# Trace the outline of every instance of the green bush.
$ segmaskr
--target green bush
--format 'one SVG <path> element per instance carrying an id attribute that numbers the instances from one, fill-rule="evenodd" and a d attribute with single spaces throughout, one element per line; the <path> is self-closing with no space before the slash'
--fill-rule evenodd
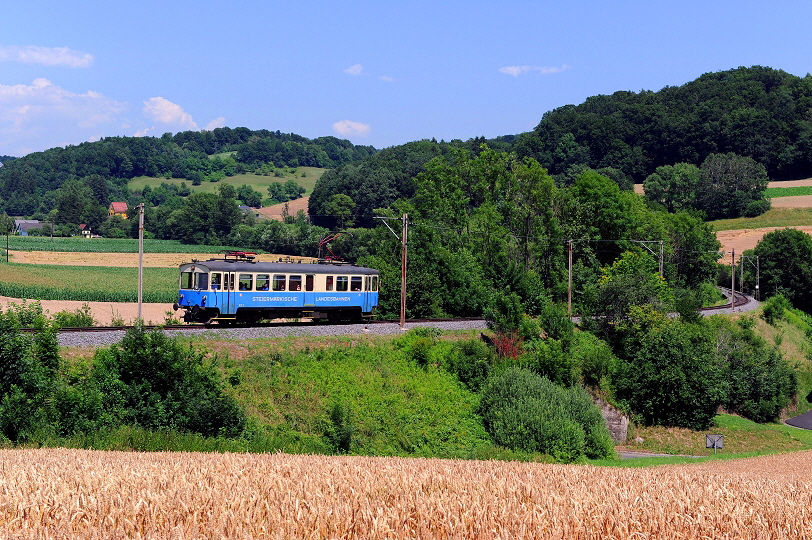
<path id="1" fill-rule="evenodd" d="M 717 351 L 724 361 L 725 370 L 724 378 L 728 386 L 727 399 L 723 405 L 726 409 L 756 422 L 770 422 L 778 419 L 782 409 L 788 405 L 797 392 L 798 384 L 796 372 L 782 356 L 777 346 L 771 347 L 747 325 L 735 325 L 723 320 L 717 322 L 718 327 L 716 345 Z"/>
<path id="2" fill-rule="evenodd" d="M 785 318 L 785 314 L 791 307 L 790 303 L 783 294 L 776 294 L 765 301 L 762 305 L 762 317 L 769 325 L 775 325 L 776 322 Z"/>
<path id="3" fill-rule="evenodd" d="M 615 396 L 624 403 L 648 425 L 663 425 L 703 430 L 710 427 L 718 407 L 725 401 L 727 391 L 722 363 L 715 352 L 715 337 L 706 326 L 687 324 L 679 320 L 663 319 L 651 328 L 641 327 L 630 335 L 627 345 L 627 357 L 620 363 L 614 380 Z"/>
<path id="4" fill-rule="evenodd" d="M 64 310 L 56 313 L 53 318 L 56 325 L 61 328 L 68 328 L 91 327 L 95 325 L 95 321 L 91 312 L 89 305 L 85 303 L 79 308 L 71 312 L 71 311 Z"/>
<path id="5" fill-rule="evenodd" d="M 526 369 L 510 367 L 500 374 L 492 377 L 483 386 L 479 409 L 486 429 L 490 434 L 495 444 L 516 450 L 547 453 L 562 462 L 582 462 L 585 457 L 600 458 L 612 456 L 614 452 L 610 435 L 599 410 L 582 387 L 564 388 Z"/>
<path id="6" fill-rule="evenodd" d="M 336 402 L 332 407 L 329 413 L 330 424 L 325 433 L 333 451 L 336 453 L 345 454 L 349 453 L 351 448 L 354 429 L 351 411 L 349 407 L 340 402 Z"/>
<path id="7" fill-rule="evenodd" d="M 63 436 L 96 426 L 134 425 L 148 429 L 198 433 L 206 437 L 219 436 L 232 437 L 240 435 L 246 424 L 246 415 L 231 397 L 224 393 L 223 383 L 212 362 L 206 362 L 206 355 L 180 343 L 177 338 L 171 338 L 158 330 L 147 332 L 140 326 L 128 331 L 121 343 L 97 352 L 89 375 L 77 389 L 66 389 L 58 396 L 63 414 L 61 425 Z"/>
<path id="8" fill-rule="evenodd" d="M 593 387 L 606 387 L 617 369 L 619 361 L 607 343 L 589 332 L 576 332 L 573 337 L 573 341 L 569 353 L 579 367 L 581 382 L 585 385 Z"/>
<path id="9" fill-rule="evenodd" d="M 0 437 L 16 442 L 30 440 L 37 432 L 50 431 L 55 413 L 53 402 L 56 376 L 59 366 L 58 344 L 55 327 L 40 314 L 29 321 L 29 308 L 17 306 L 6 313 L 0 312 Z M 22 324 L 36 328 L 38 332 L 32 336 L 18 333 Z M 39 303 L 35 303 L 34 312 Z"/>
<path id="10" fill-rule="evenodd" d="M 395 343 L 397 347 L 402 348 L 407 359 L 419 366 L 425 368 L 432 362 L 432 351 L 441 332 L 437 329 L 432 327 L 417 327 L 411 329 Z"/>
<path id="11" fill-rule="evenodd" d="M 450 373 L 454 374 L 463 385 L 473 392 L 478 392 L 481 386 L 487 378 L 495 361 L 495 355 L 491 347 L 479 339 L 472 339 L 454 343 L 451 353 L 447 356 L 446 368 Z"/>

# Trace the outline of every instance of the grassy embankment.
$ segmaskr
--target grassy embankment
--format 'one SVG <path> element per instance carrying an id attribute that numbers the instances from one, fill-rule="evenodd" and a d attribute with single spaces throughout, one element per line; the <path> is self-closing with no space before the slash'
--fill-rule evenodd
<path id="1" fill-rule="evenodd" d="M 274 182 L 285 182 L 292 179 L 307 190 L 305 195 L 310 195 L 319 177 L 328 169 L 312 167 L 298 167 L 296 173 L 285 173 L 282 177 L 251 174 L 240 174 L 223 179 L 218 182 L 204 182 L 198 186 L 192 186 L 190 181 L 180 178 L 167 179 L 163 177 L 149 177 L 145 176 L 134 178 L 127 183 L 130 190 L 141 191 L 147 184 L 152 188 L 158 188 L 162 182 L 179 186 L 183 182 L 195 193 L 215 193 L 220 184 L 229 184 L 237 188 L 246 184 L 266 197 L 268 196 L 267 188 Z"/>
<path id="2" fill-rule="evenodd" d="M 196 337 L 193 343 L 217 355 L 220 371 L 233 386 L 228 390 L 248 412 L 254 426 L 253 435 L 243 440 L 231 441 L 176 434 L 151 434 L 128 429 L 109 435 L 93 435 L 67 442 L 67 446 L 152 450 L 167 449 L 217 451 L 281 451 L 299 453 L 329 453 L 334 449 L 325 434 L 337 427 L 333 412 L 337 406 L 344 415 L 337 420 L 352 433 L 351 453 L 365 455 L 546 460 L 542 455 L 514 453 L 493 447 L 475 413 L 478 396 L 463 387 L 441 367 L 455 339 L 478 339 L 478 331 L 445 333 L 432 352 L 428 367 L 421 367 L 403 351 L 401 336 L 380 336 L 298 337 L 244 341 L 222 339 L 216 336 Z M 705 456 L 709 459 L 726 459 L 779 452 L 812 449 L 812 432 L 777 423 L 759 424 L 731 415 L 719 414 L 712 429 L 700 432 L 685 429 L 654 427 L 632 429 L 626 449 L 642 452 Z M 798 365 L 800 388 L 797 413 L 811 408 L 805 397 L 812 388 L 812 376 L 805 343 L 805 323 L 792 313 L 787 320 L 771 327 L 759 319 L 756 330 L 770 342 L 778 344 L 784 354 Z M 613 459 L 594 463 L 606 465 L 640 466 L 680 462 L 694 462 L 696 458 L 670 457 L 621 462 Z M 725 435 L 725 447 L 714 457 L 704 446 L 707 432 Z M 62 352 L 70 365 L 81 365 L 91 351 L 84 349 L 66 349 Z"/>

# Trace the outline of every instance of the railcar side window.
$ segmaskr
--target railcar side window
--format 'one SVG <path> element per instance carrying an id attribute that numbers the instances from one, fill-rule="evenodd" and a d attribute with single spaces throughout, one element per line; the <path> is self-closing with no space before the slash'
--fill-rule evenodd
<path id="1" fill-rule="evenodd" d="M 217 290 L 221 289 L 222 285 L 221 278 L 221 273 L 212 273 L 211 276 L 211 289 L 213 290 Z"/>
<path id="2" fill-rule="evenodd" d="M 362 290 L 362 277 L 360 276 L 352 276 L 351 279 L 351 285 L 350 290 L 354 292 L 358 292 Z"/>
<path id="3" fill-rule="evenodd" d="M 244 291 L 248 291 L 252 290 L 253 286 L 253 274 L 239 274 L 239 290 Z"/>
<path id="4" fill-rule="evenodd" d="M 291 275 L 289 278 L 289 291 L 300 291 L 302 282 L 302 275 Z"/>
<path id="5" fill-rule="evenodd" d="M 314 283 L 315 275 L 311 274 L 305 276 L 305 290 L 309 292 L 314 290 Z"/>
<path id="6" fill-rule="evenodd" d="M 332 276 L 326 276 L 326 291 L 333 291 L 333 287 L 334 277 Z"/>
<path id="7" fill-rule="evenodd" d="M 180 289 L 192 289 L 192 285 L 193 273 L 191 272 L 181 272 Z"/>
<path id="8" fill-rule="evenodd" d="M 372 282 L 370 290 L 373 291 L 378 291 L 378 276 L 373 276 L 372 278 Z"/>
<path id="9" fill-rule="evenodd" d="M 194 278 L 195 276 L 195 288 L 199 290 L 208 290 L 208 273 L 195 273 Z"/>
<path id="10" fill-rule="evenodd" d="M 286 279 L 286 275 L 276 274 L 273 277 L 273 291 L 285 291 Z"/>
<path id="11" fill-rule="evenodd" d="M 348 291 L 349 276 L 337 276 L 336 283 L 336 291 Z"/>
<path id="12" fill-rule="evenodd" d="M 269 291 L 270 276 L 267 274 L 258 274 L 256 277 L 256 291 Z"/>

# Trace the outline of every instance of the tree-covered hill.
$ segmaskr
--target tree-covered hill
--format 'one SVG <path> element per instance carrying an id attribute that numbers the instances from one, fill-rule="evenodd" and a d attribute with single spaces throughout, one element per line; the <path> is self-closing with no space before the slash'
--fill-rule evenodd
<path id="1" fill-rule="evenodd" d="M 376 153 L 372 146 L 356 146 L 348 141 L 329 136 L 311 140 L 298 135 L 244 128 L 218 128 L 211 131 L 189 131 L 155 137 L 116 137 L 33 153 L 7 162 L 0 169 L 0 210 L 12 215 L 31 215 L 37 212 L 47 213 L 52 209 L 54 196 L 49 195 L 68 181 L 98 175 L 108 181 L 111 196 L 127 200 L 126 181 L 137 176 L 160 176 L 189 179 L 193 185 L 213 174 L 228 176 L 242 172 L 253 172 L 268 165 L 279 167 L 292 166 L 335 167 Z"/>
<path id="2" fill-rule="evenodd" d="M 566 105 L 546 113 L 534 131 L 521 137 L 515 148 L 519 156 L 533 156 L 554 175 L 565 173 L 571 166 L 584 164 L 592 168 L 613 167 L 621 170 L 640 183 L 659 166 L 685 162 L 699 166 L 709 154 L 731 152 L 752 158 L 765 166 L 772 180 L 812 176 L 812 74 L 802 78 L 769 67 L 753 66 L 706 74 L 681 86 L 666 87 L 656 92 L 645 90 L 638 92 L 620 91 L 610 95 L 595 95 L 579 105 Z"/>

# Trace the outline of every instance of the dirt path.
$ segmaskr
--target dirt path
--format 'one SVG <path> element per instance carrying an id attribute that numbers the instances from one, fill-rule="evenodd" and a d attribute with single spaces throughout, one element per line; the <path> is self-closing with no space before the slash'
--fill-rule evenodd
<path id="1" fill-rule="evenodd" d="M 52 316 L 61 311 L 73 312 L 81 308 L 86 303 L 89 307 L 97 326 L 111 326 L 114 319 L 122 319 L 126 325 L 134 324 L 138 314 L 138 303 L 93 302 L 50 300 L 40 300 L 44 313 Z M 167 317 L 167 310 L 174 317 L 180 317 L 182 311 L 172 312 L 172 304 L 165 304 L 143 303 L 142 308 L 142 318 L 146 324 L 163 324 Z M 25 300 L 5 297 L 0 296 L 0 304 L 5 312 L 9 303 L 22 304 Z M 33 301 L 27 300 L 29 304 Z"/>
<path id="2" fill-rule="evenodd" d="M 138 253 L 110 253 L 76 252 L 22 251 L 9 250 L 11 261 L 18 263 L 66 265 L 73 266 L 95 266 L 138 267 Z M 144 253 L 143 258 L 143 267 L 155 267 L 178 268 L 181 263 L 190 262 L 194 259 L 199 260 L 206 260 L 217 257 L 222 257 L 222 254 L 200 253 L 195 254 L 159 253 Z"/>

